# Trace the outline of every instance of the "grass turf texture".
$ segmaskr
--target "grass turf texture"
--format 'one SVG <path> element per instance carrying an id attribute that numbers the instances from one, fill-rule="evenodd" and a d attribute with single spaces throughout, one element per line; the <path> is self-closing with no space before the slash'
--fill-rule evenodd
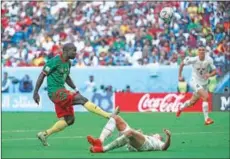
<path id="1" fill-rule="evenodd" d="M 204 126 L 203 117 L 203 113 L 182 113 L 181 118 L 176 118 L 174 113 L 121 113 L 121 115 L 129 124 L 132 128 L 141 128 L 146 133 L 158 133 L 163 134 L 162 129 L 167 128 L 171 130 L 172 134 L 172 138 L 171 147 L 166 152 L 129 152 L 124 148 L 116 149 L 116 150 L 101 154 L 93 154 L 89 152 L 89 145 L 86 139 L 86 135 L 90 134 L 94 136 L 98 136 L 106 122 L 106 120 L 96 115 L 89 113 L 76 113 L 76 119 L 74 125 L 65 129 L 65 130 L 49 137 L 49 147 L 43 147 L 36 137 L 37 132 L 50 127 L 56 120 L 55 113 L 20 113 L 2 112 L 2 158 L 186 158 L 229 158 L 229 146 L 230 142 L 229 137 L 229 113 L 217 112 L 210 113 L 210 117 L 214 119 L 215 123 L 212 125 Z M 117 130 L 109 141 L 108 139 L 106 143 L 117 137 Z"/>

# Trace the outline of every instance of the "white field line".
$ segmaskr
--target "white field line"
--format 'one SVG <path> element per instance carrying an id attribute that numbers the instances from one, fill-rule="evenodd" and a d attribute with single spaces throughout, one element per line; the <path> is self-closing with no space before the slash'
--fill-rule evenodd
<path id="1" fill-rule="evenodd" d="M 178 133 L 180 132 L 176 132 L 171 134 L 173 135 L 171 136 L 178 135 L 192 135 L 207 134 L 229 134 L 229 132 L 182 132 Z M 33 138 L 10 138 L 6 139 L 2 138 L 2 141 L 14 141 L 29 140 L 37 140 L 37 138 L 35 137 Z M 2 133 L 17 133 L 32 132 L 38 132 L 38 130 L 12 130 L 10 131 L 2 131 Z M 75 139 L 73 138 L 79 139 L 87 137 L 85 136 L 65 136 L 61 137 L 53 137 L 50 139 Z"/>
<path id="2" fill-rule="evenodd" d="M 6 139 L 2 139 L 2 142 L 7 141 L 14 141 L 29 140 L 37 140 L 37 138 L 35 137 L 33 138 L 14 138 Z M 67 139 L 82 138 L 86 138 L 83 136 L 65 136 L 63 137 L 53 137 L 50 139 Z"/>
<path id="3" fill-rule="evenodd" d="M 3 129 L 2 133 L 20 133 L 33 132 L 39 132 L 39 130 L 8 130 L 4 131 Z"/>

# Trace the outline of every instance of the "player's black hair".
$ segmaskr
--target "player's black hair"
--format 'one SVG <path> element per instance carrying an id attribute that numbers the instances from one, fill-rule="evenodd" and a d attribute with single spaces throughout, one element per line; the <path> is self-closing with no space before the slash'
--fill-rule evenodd
<path id="1" fill-rule="evenodd" d="M 76 46 L 72 43 L 66 43 L 65 45 L 64 43 L 63 50 L 63 51 L 67 50 L 71 48 L 76 48 Z"/>

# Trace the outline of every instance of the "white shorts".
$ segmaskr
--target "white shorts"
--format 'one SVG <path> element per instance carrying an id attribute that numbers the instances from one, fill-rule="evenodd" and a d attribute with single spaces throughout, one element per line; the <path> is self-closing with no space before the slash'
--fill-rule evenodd
<path id="1" fill-rule="evenodd" d="M 152 150 L 152 145 L 150 139 L 148 139 L 145 135 L 145 141 L 143 145 L 138 149 L 135 148 L 129 144 L 126 145 L 128 150 L 132 152 L 135 151 L 135 152 L 138 151 L 147 151 Z"/>
<path id="2" fill-rule="evenodd" d="M 198 92 L 199 90 L 203 89 L 207 91 L 208 91 L 208 84 L 204 85 L 197 84 L 199 83 L 197 82 L 193 79 L 192 79 L 189 84 L 193 90 L 195 92 L 193 94 L 197 96 L 198 97 L 199 97 Z"/>
<path id="3" fill-rule="evenodd" d="M 161 150 L 161 149 L 163 142 L 157 140 L 152 137 L 145 135 L 144 134 L 145 138 L 145 141 L 143 145 L 138 149 L 135 148 L 129 144 L 127 144 L 127 149 L 130 151 L 151 151 L 156 150 L 154 151 L 160 150 Z"/>
<path id="4" fill-rule="evenodd" d="M 137 150 L 142 151 L 148 151 L 153 149 L 153 142 L 155 142 L 150 139 L 152 138 L 149 138 L 149 137 L 145 135 L 145 141 L 143 145 Z"/>

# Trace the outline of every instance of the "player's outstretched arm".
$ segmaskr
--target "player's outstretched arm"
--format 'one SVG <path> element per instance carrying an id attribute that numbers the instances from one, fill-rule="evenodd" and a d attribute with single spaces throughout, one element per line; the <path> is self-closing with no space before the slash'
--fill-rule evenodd
<path id="1" fill-rule="evenodd" d="M 180 65 L 179 70 L 179 78 L 178 76 L 179 81 L 182 81 L 183 80 L 182 73 L 183 69 L 185 65 L 183 61 Z"/>
<path id="2" fill-rule="evenodd" d="M 73 89 L 76 89 L 76 87 L 72 80 L 70 76 L 68 75 L 66 79 L 66 83 Z"/>
<path id="3" fill-rule="evenodd" d="M 197 58 L 195 57 L 186 57 L 182 62 L 180 65 L 179 70 L 179 80 L 182 81 L 183 80 L 182 76 L 182 72 L 185 65 L 189 65 L 194 64 L 197 60 Z"/>
<path id="4" fill-rule="evenodd" d="M 209 75 L 210 77 L 215 76 L 217 72 L 215 68 L 214 71 L 213 69 Z"/>
<path id="5" fill-rule="evenodd" d="M 171 141 L 171 132 L 168 130 L 164 129 L 164 133 L 166 134 L 166 139 L 165 143 L 162 147 L 162 151 L 166 151 L 170 145 Z"/>
<path id="6" fill-rule="evenodd" d="M 216 70 L 212 70 L 211 73 L 208 73 L 204 75 L 205 80 L 206 79 L 210 79 L 209 78 L 216 75 Z"/>
<path id="7" fill-rule="evenodd" d="M 43 82 L 46 75 L 42 72 L 42 74 L 41 72 L 37 80 L 35 88 L 33 95 L 33 98 L 36 103 L 39 104 L 40 98 L 38 92 Z"/>

